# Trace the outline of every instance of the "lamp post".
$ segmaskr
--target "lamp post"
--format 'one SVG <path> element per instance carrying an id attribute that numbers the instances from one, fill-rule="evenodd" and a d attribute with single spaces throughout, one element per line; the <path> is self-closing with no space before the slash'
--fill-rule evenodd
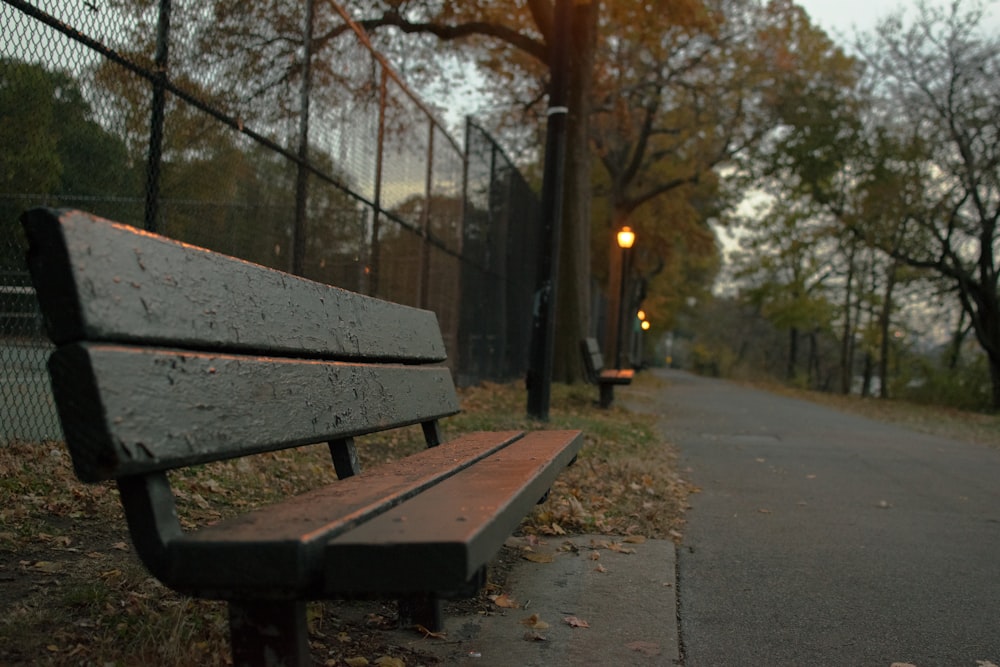
<path id="1" fill-rule="evenodd" d="M 542 213 L 542 246 L 532 325 L 527 382 L 527 412 L 530 417 L 548 422 L 553 368 L 557 282 L 559 271 L 558 264 L 565 170 L 566 130 L 568 106 L 570 47 L 569 30 L 572 6 L 569 0 L 556 0 L 551 50 L 549 103 L 541 203 Z"/>
<path id="2" fill-rule="evenodd" d="M 629 251 L 635 242 L 635 234 L 630 227 L 624 226 L 616 235 L 618 245 L 621 249 L 621 278 L 620 282 L 618 318 L 616 337 L 616 368 L 622 369 L 622 350 L 624 346 L 624 333 L 626 317 L 626 313 L 629 309 L 626 304 L 628 265 Z"/>

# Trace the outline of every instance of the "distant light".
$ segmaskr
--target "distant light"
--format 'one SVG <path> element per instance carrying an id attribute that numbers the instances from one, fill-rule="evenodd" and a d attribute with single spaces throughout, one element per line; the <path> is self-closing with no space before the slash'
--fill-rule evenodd
<path id="1" fill-rule="evenodd" d="M 635 234 L 629 226 L 624 226 L 617 234 L 617 241 L 619 246 L 624 249 L 628 249 L 631 248 L 635 240 Z"/>
<path id="2" fill-rule="evenodd" d="M 641 323 L 641 327 L 643 331 L 649 330 L 651 326 L 649 321 L 644 319 Z"/>
<path id="3" fill-rule="evenodd" d="M 646 315 L 645 311 L 641 310 L 640 309 L 637 313 L 637 318 L 642 321 L 646 320 Z"/>

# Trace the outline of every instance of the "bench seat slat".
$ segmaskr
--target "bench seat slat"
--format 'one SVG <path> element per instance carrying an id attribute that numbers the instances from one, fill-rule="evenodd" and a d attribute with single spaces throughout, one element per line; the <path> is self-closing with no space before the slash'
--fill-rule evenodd
<path id="1" fill-rule="evenodd" d="M 143 342 L 166 346 L 340 359 L 362 358 L 412 362 L 441 362 L 447 358 L 437 319 L 433 312 L 381 301 L 151 234 L 79 211 L 36 209 L 23 215 L 24 228 L 31 244 L 28 261 L 51 339 L 57 344 L 79 341 Z"/>
<path id="2" fill-rule="evenodd" d="M 257 595 L 276 596 L 288 591 L 311 595 L 318 595 L 319 560 L 329 539 L 388 510 L 436 484 L 509 446 L 524 434 L 519 431 L 475 432 L 362 473 L 313 490 L 271 506 L 203 528 L 170 543 L 170 584 L 183 590 L 197 590 L 212 596 L 212 591 L 254 590 Z"/>
<path id="3" fill-rule="evenodd" d="M 328 543 L 325 558 L 325 587 L 328 594 L 367 591 L 402 594 L 424 590 L 456 591 L 461 589 L 481 566 L 486 564 L 580 449 L 583 439 L 580 431 L 538 431 L 529 433 L 508 447 L 436 485 L 423 493 Z"/>
<path id="4" fill-rule="evenodd" d="M 370 365 L 326 361 L 213 354 L 101 344 L 64 345 L 53 353 L 49 365 L 55 398 L 78 475 L 85 481 L 109 479 L 329 440 L 418 423 L 457 413 L 459 406 L 448 369 L 440 366 Z"/>
<path id="5" fill-rule="evenodd" d="M 623 369 L 619 370 L 611 369 L 606 369 L 600 372 L 599 381 L 614 384 L 627 385 L 631 383 L 634 377 L 634 370 L 630 369 Z"/>

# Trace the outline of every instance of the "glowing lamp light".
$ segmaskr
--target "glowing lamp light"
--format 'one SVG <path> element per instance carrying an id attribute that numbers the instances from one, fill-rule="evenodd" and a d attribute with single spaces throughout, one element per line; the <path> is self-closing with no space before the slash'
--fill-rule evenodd
<path id="1" fill-rule="evenodd" d="M 645 311 L 641 310 L 640 309 L 637 313 L 637 318 L 641 321 L 647 320 L 646 319 L 646 315 Z"/>
<path id="2" fill-rule="evenodd" d="M 641 329 L 645 331 L 649 330 L 651 326 L 649 321 L 644 319 L 641 323 Z"/>
<path id="3" fill-rule="evenodd" d="M 635 234 L 629 226 L 624 226 L 617 234 L 617 242 L 619 246 L 624 249 L 628 249 L 631 248 L 635 240 Z"/>

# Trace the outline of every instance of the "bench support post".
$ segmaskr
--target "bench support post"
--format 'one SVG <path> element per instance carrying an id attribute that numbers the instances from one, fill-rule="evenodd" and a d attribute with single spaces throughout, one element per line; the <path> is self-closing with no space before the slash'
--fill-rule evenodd
<path id="1" fill-rule="evenodd" d="M 599 382 L 599 403 L 601 408 L 609 409 L 613 402 L 614 394 L 614 384 Z"/>
<path id="2" fill-rule="evenodd" d="M 424 593 L 403 597 L 398 600 L 398 622 L 400 627 L 408 627 L 419 625 L 433 632 L 440 632 L 443 628 L 443 606 L 442 601 L 435 593 Z"/>
<path id="3" fill-rule="evenodd" d="M 312 664 L 309 650 L 306 608 L 306 601 L 284 601 L 264 600 L 260 601 L 233 601 L 229 602 L 230 632 L 234 667 L 306 667 Z"/>

